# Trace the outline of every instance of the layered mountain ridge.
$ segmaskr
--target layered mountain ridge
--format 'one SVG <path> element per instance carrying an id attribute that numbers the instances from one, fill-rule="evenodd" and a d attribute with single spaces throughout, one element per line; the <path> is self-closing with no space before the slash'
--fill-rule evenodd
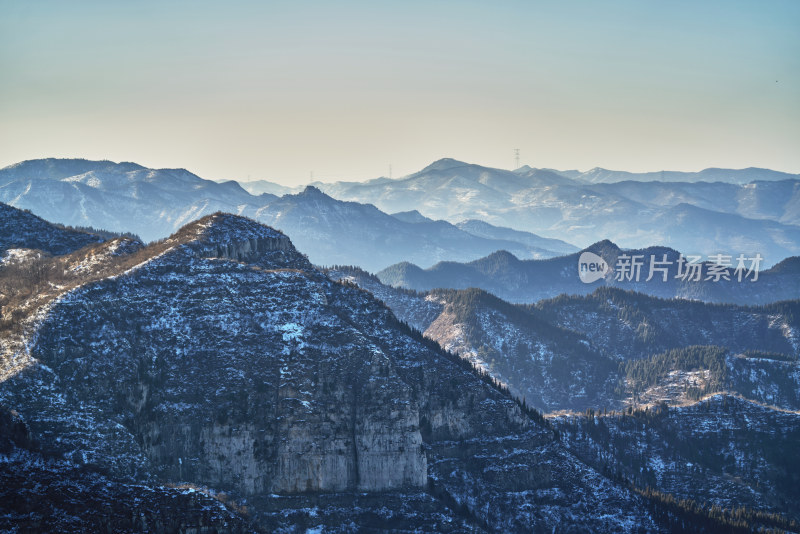
<path id="1" fill-rule="evenodd" d="M 427 220 L 416 222 L 403 221 L 370 205 L 335 200 L 312 185 L 296 193 L 286 193 L 281 197 L 268 194 L 252 195 L 233 181 L 220 183 L 203 179 L 183 169 L 148 169 L 135 164 L 123 163 L 47 159 L 27 161 L 0 170 L 0 201 L 19 208 L 31 209 L 48 220 L 74 226 L 89 226 L 121 232 L 132 231 L 147 241 L 162 239 L 189 222 L 218 211 L 251 217 L 289 233 L 316 264 L 359 264 L 374 271 L 407 258 L 427 266 L 443 259 L 464 260 L 473 259 L 500 249 L 508 249 L 523 257 L 552 257 L 564 250 L 576 250 L 571 245 L 555 240 L 541 240 L 543 244 L 553 244 L 557 250 L 549 250 L 540 244 L 532 246 L 526 242 L 539 238 L 527 234 L 522 242 L 507 238 L 472 234 L 444 221 Z"/>
<path id="2" fill-rule="evenodd" d="M 800 209 L 800 181 L 796 175 L 758 169 L 731 170 L 709 169 L 700 173 L 682 173 L 668 172 L 650 174 L 619 173 L 597 169 L 585 174 L 528 168 L 511 171 L 443 159 L 414 174 L 394 180 L 358 183 L 344 182 L 318 185 L 336 198 L 373 204 L 389 212 L 419 211 L 422 215 L 442 218 L 455 223 L 471 219 L 560 239 L 583 246 L 611 237 L 624 248 L 638 249 L 658 244 L 693 253 L 762 254 L 769 266 L 786 257 L 800 253 L 798 228 Z"/>
<path id="3" fill-rule="evenodd" d="M 424 293 L 388 287 L 376 277 L 355 268 L 340 268 L 329 272 L 329 276 L 354 282 L 383 300 L 400 319 L 410 324 L 446 348 L 459 354 L 506 384 L 514 394 L 547 413 L 562 410 L 580 411 L 601 407 L 617 409 L 630 405 L 648 405 L 664 400 L 676 403 L 695 401 L 685 393 L 691 388 L 708 392 L 732 391 L 756 402 L 800 411 L 800 329 L 797 300 L 758 306 L 721 305 L 681 299 L 663 299 L 610 287 L 599 287 L 588 295 L 555 297 L 532 305 L 514 305 L 479 289 L 454 290 L 436 289 Z M 703 347 L 697 351 L 708 356 L 670 354 L 688 347 Z"/>
<path id="4" fill-rule="evenodd" d="M 135 164 L 52 159 L 28 161 L 0 170 L 0 200 L 64 224 L 135 232 L 147 241 L 163 238 L 186 223 L 218 210 L 248 216 L 288 232 L 317 265 L 356 264 L 373 272 L 404 260 L 427 267 L 439 261 L 470 261 L 503 248 L 522 258 L 546 258 L 573 251 L 563 249 L 566 242 L 583 246 L 611 237 L 625 249 L 639 249 L 656 244 L 695 254 L 763 255 L 765 268 L 800 253 L 800 181 L 796 175 L 756 169 L 703 171 L 694 176 L 665 172 L 662 181 L 650 181 L 651 175 L 620 175 L 622 181 L 588 178 L 574 173 L 530 168 L 507 171 L 445 159 L 405 178 L 313 184 L 313 189 L 270 188 L 282 197 L 267 193 L 252 194 L 233 181 L 219 183 L 203 179 L 183 169 L 147 169 Z M 428 221 L 391 218 L 389 214 L 415 211 Z M 330 195 L 324 201 L 314 191 Z M 328 245 L 339 239 L 339 248 Z"/>
<path id="5" fill-rule="evenodd" d="M 455 289 L 480 288 L 514 303 L 530 303 L 564 294 L 585 296 L 601 286 L 622 288 L 664 298 L 675 297 L 710 302 L 755 305 L 800 297 L 800 280 L 797 257 L 788 258 L 769 269 L 755 262 L 754 257 L 745 257 L 740 273 L 737 258 L 728 256 L 728 264 L 715 276 L 710 258 L 701 258 L 691 276 L 685 262 L 681 264 L 681 253 L 668 247 L 650 247 L 643 249 L 623 249 L 608 240 L 603 240 L 578 252 L 555 258 L 521 260 L 508 251 L 500 251 L 468 263 L 441 262 L 425 270 L 409 262 L 401 262 L 378 272 L 377 276 L 384 284 L 419 291 L 427 291 L 438 288 Z M 589 282 L 581 281 L 580 263 L 583 252 L 590 252 L 602 258 L 611 269 L 602 278 Z M 695 261 L 686 255 L 683 262 Z"/>

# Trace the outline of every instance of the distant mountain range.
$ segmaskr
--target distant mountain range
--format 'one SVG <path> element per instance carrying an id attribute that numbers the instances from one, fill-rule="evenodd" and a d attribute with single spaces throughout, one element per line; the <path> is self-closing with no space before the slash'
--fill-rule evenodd
<path id="1" fill-rule="evenodd" d="M 507 250 L 521 258 L 549 258 L 576 250 L 569 243 L 585 246 L 611 237 L 622 248 L 668 247 L 689 254 L 763 255 L 765 267 L 800 253 L 800 181 L 799 176 L 762 169 L 708 169 L 695 174 L 673 172 L 634 174 L 596 169 L 583 173 L 524 167 L 512 172 L 447 159 L 438 160 L 421 171 L 400 179 L 380 178 L 364 182 L 318 183 L 300 190 L 263 181 L 241 185 L 232 181 L 219 183 L 203 179 L 183 169 L 148 169 L 134 163 L 49 159 L 26 161 L 0 170 L 0 201 L 29 210 L 49 220 L 65 224 L 134 232 L 148 241 L 165 237 L 183 224 L 213 212 L 222 211 L 248 216 L 286 231 L 316 264 L 356 264 L 373 271 L 404 260 L 427 268 L 439 261 L 470 261 L 499 250 Z"/>
<path id="2" fill-rule="evenodd" d="M 344 182 L 316 185 L 336 198 L 370 203 L 388 212 L 417 210 L 424 216 L 435 216 L 456 223 L 470 219 L 479 219 L 489 223 L 557 238 L 583 246 L 609 237 L 625 248 L 641 248 L 653 245 L 662 245 L 694 253 L 763 254 L 770 265 L 787 256 L 800 254 L 800 176 L 761 169 L 728 170 L 710 169 L 696 173 L 673 172 L 636 174 L 594 169 L 586 173 L 556 171 L 526 167 L 513 171 L 485 167 L 443 158 L 418 172 L 396 180 L 380 179 L 364 182 Z"/>
<path id="3" fill-rule="evenodd" d="M 473 233 L 449 223 L 422 217 L 418 220 L 390 216 L 371 205 L 335 200 L 314 187 L 280 197 L 268 194 L 251 195 L 235 182 L 219 183 L 203 179 L 183 169 L 147 169 L 137 164 L 100 161 L 47 159 L 22 162 L 0 170 L 0 202 L 27 209 L 51 221 L 74 226 L 88 226 L 116 231 L 132 231 L 147 241 L 164 238 L 184 224 L 214 212 L 221 211 L 252 217 L 287 232 L 316 264 L 356 264 L 371 270 L 378 270 L 399 261 L 410 260 L 426 266 L 444 260 L 468 261 L 501 249 L 511 250 L 522 258 L 553 257 L 577 248 L 558 240 L 540 238 L 536 235 L 483 225 Z"/>
<path id="4" fill-rule="evenodd" d="M 722 182 L 742 185 L 757 181 L 781 181 L 799 179 L 800 175 L 760 168 L 733 169 L 715 168 L 710 168 L 697 172 L 665 171 L 638 173 L 610 170 L 597 167 L 587 171 L 553 171 L 579 181 L 593 184 L 602 183 L 612 183 L 628 181 L 645 182 Z M 522 173 L 529 172 L 535 170 L 527 165 L 516 171 Z"/>
<path id="5" fill-rule="evenodd" d="M 304 186 L 291 187 L 264 180 L 255 180 L 253 181 L 241 182 L 241 186 L 248 192 L 256 196 L 264 194 L 280 196 L 293 193 L 298 193 L 304 189 Z"/>
<path id="6" fill-rule="evenodd" d="M 115 231 L 133 231 L 148 241 L 164 238 L 184 224 L 219 210 L 236 213 L 246 210 L 252 197 L 235 182 L 219 183 L 201 178 L 183 169 L 148 169 L 134 163 L 119 163 L 73 159 L 44 159 L 25 161 L 0 170 L 0 201 L 16 207 L 28 209 L 49 221 L 74 226 L 88 226 Z"/>
<path id="7" fill-rule="evenodd" d="M 744 262 L 745 270 L 741 271 L 742 281 L 735 271 L 736 259 L 730 258 L 732 264 L 718 277 L 710 272 L 711 264 L 705 260 L 699 267 L 699 279 L 679 276 L 679 268 L 686 275 L 686 268 L 680 265 L 681 254 L 675 250 L 663 247 L 652 247 L 636 250 L 622 249 L 612 242 L 606 240 L 594 244 L 582 251 L 555 258 L 522 260 L 507 251 L 499 251 L 480 259 L 465 263 L 441 262 L 425 270 L 409 262 L 401 262 L 378 272 L 377 276 L 383 284 L 419 291 L 427 291 L 438 288 L 459 289 L 480 288 L 513 303 L 530 303 L 564 294 L 583 295 L 591 293 L 599 286 L 611 286 L 665 298 L 679 298 L 712 302 L 749 305 L 764 304 L 781 300 L 800 298 L 800 257 L 791 257 L 768 269 L 761 269 L 756 280 L 753 275 L 745 276 L 752 262 Z M 579 260 L 583 252 L 591 252 L 603 258 L 614 271 L 591 283 L 584 283 L 579 276 Z M 620 263 L 622 256 L 638 257 L 642 260 L 638 276 L 632 271 L 620 272 Z M 652 259 L 659 263 L 653 264 L 653 278 L 648 282 Z"/>
<path id="8" fill-rule="evenodd" d="M 445 221 L 436 221 L 426 218 L 414 220 L 401 216 L 391 216 L 371 205 L 336 200 L 309 185 L 302 193 L 288 195 L 275 199 L 251 213 L 254 219 L 284 231 L 304 250 L 309 251 L 309 256 L 314 263 L 329 265 L 354 263 L 371 267 L 390 265 L 395 258 L 416 258 L 428 264 L 436 262 L 438 258 L 474 258 L 489 252 L 508 247 L 525 257 L 554 257 L 566 250 L 576 250 L 571 245 L 557 240 L 546 240 L 528 233 L 518 241 L 473 234 Z M 528 244 L 533 242 L 552 246 L 559 250 L 548 250 Z M 497 228 L 499 234 L 504 230 Z"/>

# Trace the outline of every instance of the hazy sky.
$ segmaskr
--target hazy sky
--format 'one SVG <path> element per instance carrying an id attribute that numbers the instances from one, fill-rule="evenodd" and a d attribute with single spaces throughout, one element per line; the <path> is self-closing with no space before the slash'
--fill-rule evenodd
<path id="1" fill-rule="evenodd" d="M 634 171 L 759 166 L 800 173 L 800 0 L 477 2 L 273 2 L 0 0 L 0 166 L 38 157 L 73 157 L 134 161 L 150 167 L 184 167 L 209 179 L 267 179 L 288 184 L 306 183 L 312 170 L 316 179 L 365 179 L 387 174 L 392 163 L 395 177 L 415 171 L 444 156 L 504 168 L 513 167 L 513 148 L 521 148 L 521 162 L 540 167 L 584 170 L 595 166 Z"/>

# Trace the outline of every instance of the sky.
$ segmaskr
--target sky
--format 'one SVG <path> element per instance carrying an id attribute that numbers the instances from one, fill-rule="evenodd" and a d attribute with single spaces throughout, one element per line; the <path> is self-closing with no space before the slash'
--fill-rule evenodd
<path id="1" fill-rule="evenodd" d="M 501 2 L 447 1 L 360 2 L 164 1 L 0 0 L 0 166 L 41 157 L 76 157 L 136 162 L 152 168 L 186 168 L 208 179 L 268 180 L 294 186 L 314 180 L 357 180 L 409 174 L 444 156 L 498 168 L 514 168 L 514 149 L 520 149 L 520 164 L 550 168 L 587 170 L 596 166 L 625 171 L 698 170 L 709 167 L 764 167 L 800 174 L 800 0 L 546 1 Z"/>

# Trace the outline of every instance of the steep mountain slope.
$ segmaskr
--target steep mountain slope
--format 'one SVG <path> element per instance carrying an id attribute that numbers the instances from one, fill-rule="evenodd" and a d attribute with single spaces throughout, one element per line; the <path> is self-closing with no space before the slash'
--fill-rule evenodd
<path id="1" fill-rule="evenodd" d="M 689 406 L 669 407 L 619 414 L 580 416 L 562 416 L 551 419 L 570 448 L 592 465 L 636 482 L 639 487 L 659 488 L 662 493 L 697 503 L 714 504 L 721 508 L 739 509 L 739 518 L 732 515 L 731 520 L 740 520 L 749 515 L 751 523 L 794 531 L 799 527 L 800 493 L 797 488 L 800 469 L 795 451 L 800 444 L 800 413 L 775 410 L 733 396 L 719 394 Z M 794 524 L 769 516 L 763 512 L 787 514 Z M 744 509 L 761 510 L 762 514 L 747 513 Z"/>
<path id="2" fill-rule="evenodd" d="M 541 319 L 480 290 L 434 290 L 427 295 L 426 300 L 442 305 L 442 311 L 424 331 L 426 336 L 436 341 L 444 347 L 457 353 L 508 386 L 511 391 L 531 405 L 548 411 L 562 409 L 581 410 L 608 402 L 613 396 L 613 390 L 616 384 L 617 361 L 592 348 L 589 340 Z"/>
<path id="3" fill-rule="evenodd" d="M 791 355 L 800 353 L 800 301 L 796 300 L 755 307 L 713 304 L 677 299 L 662 299 L 612 288 L 600 288 L 590 295 L 573 297 L 563 296 L 539 302 L 528 308 L 546 317 L 554 323 L 587 336 L 596 345 L 606 352 L 626 358 L 636 358 L 681 346 L 698 345 L 721 345 L 740 352 L 755 350 Z"/>
<path id="4" fill-rule="evenodd" d="M 533 306 L 515 306 L 478 290 L 433 290 L 424 294 L 385 286 L 375 277 L 355 268 L 339 268 L 328 272 L 331 277 L 348 281 L 366 289 L 391 307 L 396 316 L 491 374 L 532 405 L 544 410 L 583 410 L 590 407 L 618 407 L 628 403 L 652 404 L 660 401 L 681 402 L 697 399 L 688 388 L 703 394 L 721 391 L 734 391 L 752 400 L 789 409 L 800 409 L 800 330 L 798 301 L 755 307 L 706 304 L 694 301 L 660 299 L 613 288 L 599 288 L 587 296 L 565 297 L 542 301 Z M 662 352 L 702 345 L 720 345 L 702 350 L 714 356 L 700 358 Z M 630 360 L 642 360 L 634 366 Z"/>
<path id="5" fill-rule="evenodd" d="M 399 289 L 384 285 L 376 277 L 356 268 L 338 267 L 328 271 L 329 276 L 366 289 L 389 306 L 397 317 L 492 376 L 507 386 L 512 393 L 536 408 L 548 411 L 563 409 L 584 409 L 612 402 L 617 385 L 618 363 L 616 358 L 606 356 L 592 348 L 588 339 L 571 331 L 558 327 L 540 316 L 479 290 L 435 290 L 425 293 Z"/>
<path id="6" fill-rule="evenodd" d="M 731 265 L 722 277 L 713 275 L 707 262 L 699 268 L 699 279 L 678 276 L 687 272 L 686 268 L 679 265 L 680 255 L 677 251 L 664 247 L 651 247 L 639 250 L 624 250 L 607 240 L 592 245 L 580 252 L 591 252 L 602 257 L 613 271 L 591 283 L 582 282 L 579 273 L 580 253 L 542 260 L 521 260 L 507 251 L 498 251 L 486 257 L 466 263 L 442 262 L 427 269 L 422 269 L 409 262 L 395 264 L 377 273 L 378 278 L 385 284 L 425 292 L 435 288 L 464 289 L 471 287 L 481 288 L 511 302 L 528 303 L 562 294 L 581 295 L 592 293 L 598 286 L 609 286 L 632 290 L 665 298 L 676 297 L 713 302 L 753 305 L 800 297 L 800 266 L 795 258 L 788 258 L 772 268 L 759 271 L 757 280 L 743 270 L 741 282 L 735 272 L 736 258 L 729 258 Z M 630 268 L 623 273 L 619 262 L 623 254 L 628 256 L 628 268 L 633 264 L 630 257 L 639 256 L 641 260 L 638 278 Z M 745 261 L 744 268 L 749 269 L 753 262 Z M 663 278 L 662 268 L 666 268 L 667 280 Z M 653 278 L 648 281 L 653 266 Z"/>
<path id="7" fill-rule="evenodd" d="M 355 268 L 338 268 L 329 275 L 365 288 L 389 304 L 397 316 L 482 368 L 534 406 L 547 410 L 568 410 L 571 415 L 549 418 L 569 449 L 598 470 L 635 487 L 646 488 L 650 513 L 669 524 L 671 530 L 749 532 L 762 528 L 798 529 L 795 453 L 800 437 L 800 345 L 797 301 L 751 308 L 654 298 L 604 287 L 585 297 L 561 297 L 531 306 L 514 306 L 476 290 L 436 290 L 424 294 L 383 285 L 378 278 Z M 712 342 L 726 347 L 691 345 Z M 603 416 L 607 409 L 624 411 Z"/>
<path id="8" fill-rule="evenodd" d="M 9 250 L 22 248 L 39 250 L 56 255 L 71 252 L 89 244 L 103 241 L 99 236 L 74 230 L 60 228 L 28 212 L 21 210 L 0 202 L 0 258 Z"/>
<path id="9" fill-rule="evenodd" d="M 324 527 L 345 532 L 359 525 L 386 528 L 456 531 L 471 527 L 520 532 L 561 528 L 602 532 L 657 528 L 642 510 L 643 499 L 587 468 L 561 447 L 550 430 L 533 419 L 491 381 L 403 325 L 372 295 L 346 284 L 337 284 L 312 267 L 283 234 L 241 217 L 217 213 L 187 226 L 165 241 L 137 251 L 119 260 L 117 272 L 78 286 L 27 313 L 24 345 L 8 345 L 0 391 L 0 404 L 15 410 L 41 448 L 59 461 L 101 471 L 115 483 L 151 488 L 189 482 L 223 491 L 247 506 L 251 521 L 267 530 Z M 7 462 L 15 481 L 24 476 L 20 466 Z"/>

